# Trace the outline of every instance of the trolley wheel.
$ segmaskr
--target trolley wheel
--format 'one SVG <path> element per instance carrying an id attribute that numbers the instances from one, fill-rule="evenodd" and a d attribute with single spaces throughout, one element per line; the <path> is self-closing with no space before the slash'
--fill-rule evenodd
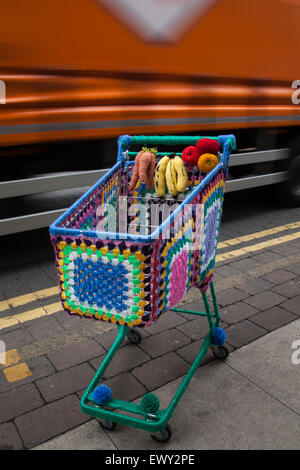
<path id="1" fill-rule="evenodd" d="M 142 338 L 139 332 L 138 332 L 133 328 L 127 332 L 127 334 L 128 340 L 133 344 L 139 344 L 141 342 Z"/>
<path id="2" fill-rule="evenodd" d="M 229 353 L 228 349 L 224 346 L 220 346 L 212 345 L 211 349 L 215 357 L 219 359 L 224 359 L 228 357 Z"/>
<path id="3" fill-rule="evenodd" d="M 165 442 L 169 441 L 172 435 L 171 427 L 167 424 L 165 428 L 160 431 L 153 434 L 151 434 L 152 439 L 153 439 L 157 442 Z"/>
<path id="4" fill-rule="evenodd" d="M 117 424 L 117 423 L 112 421 L 106 420 L 98 420 L 99 423 L 103 429 L 110 431 L 112 431 L 116 428 Z"/>

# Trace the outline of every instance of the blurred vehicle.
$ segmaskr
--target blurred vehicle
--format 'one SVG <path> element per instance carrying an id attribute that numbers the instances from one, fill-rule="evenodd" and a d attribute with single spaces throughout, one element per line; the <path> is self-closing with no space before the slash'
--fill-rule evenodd
<path id="1" fill-rule="evenodd" d="M 6 104 L 0 104 L 0 143 L 1 171 L 0 198 L 15 197 L 89 184 L 100 176 L 102 169 L 109 168 L 115 160 L 117 137 L 121 134 L 184 134 L 216 135 L 230 131 L 237 136 L 238 152 L 232 156 L 227 192 L 278 183 L 286 198 L 294 203 L 300 204 L 300 109 L 298 88 L 292 88 L 292 83 L 300 77 L 298 54 L 300 43 L 300 1 L 294 0 L 83 0 L 42 0 L 12 0 L 1 5 L 0 46 L 0 78 L 6 84 Z M 63 209 L 59 208 L 42 214 L 31 214 L 26 219 L 21 215 L 0 220 L 0 235 L 48 225 Z"/>

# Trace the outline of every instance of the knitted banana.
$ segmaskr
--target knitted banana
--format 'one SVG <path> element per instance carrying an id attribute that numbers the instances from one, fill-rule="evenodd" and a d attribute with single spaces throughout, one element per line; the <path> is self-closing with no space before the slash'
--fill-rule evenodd
<path id="1" fill-rule="evenodd" d="M 171 158 L 167 165 L 166 172 L 166 181 L 168 189 L 169 192 L 172 197 L 177 196 L 178 193 L 176 183 L 177 185 L 176 172 L 173 158 L 172 160 Z"/>
<path id="2" fill-rule="evenodd" d="M 156 167 L 155 172 L 154 181 L 155 191 L 158 196 L 161 197 L 165 196 L 165 177 L 167 166 L 170 160 L 169 156 L 164 156 L 159 162 Z"/>
<path id="3" fill-rule="evenodd" d="M 179 156 L 175 156 L 173 160 L 173 164 L 175 171 L 177 175 L 177 180 L 176 187 L 178 192 L 184 192 L 186 188 L 188 185 L 188 175 L 183 161 Z"/>

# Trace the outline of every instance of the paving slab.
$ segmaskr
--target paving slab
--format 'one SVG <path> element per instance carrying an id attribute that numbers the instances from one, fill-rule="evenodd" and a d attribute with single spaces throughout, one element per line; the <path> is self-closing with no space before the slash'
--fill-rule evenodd
<path id="1" fill-rule="evenodd" d="M 17 428 L 26 447 L 30 448 L 48 440 L 58 435 L 76 427 L 90 419 L 89 415 L 83 414 L 80 410 L 80 406 L 78 397 L 71 395 L 62 399 L 49 404 L 38 409 L 25 414 L 16 419 L 15 421 Z"/>
<path id="2" fill-rule="evenodd" d="M 296 365 L 292 363 L 292 353 L 295 351 L 291 348 L 293 342 L 300 339 L 300 318 L 287 325 L 269 334 L 251 344 L 247 345 L 230 355 L 227 361 L 227 364 L 242 375 L 246 377 L 260 387 L 265 391 L 295 411 L 300 414 L 300 364 Z M 299 440 L 298 447 L 300 447 L 300 438 Z M 300 436 L 300 426 L 298 431 Z"/>
<path id="3" fill-rule="evenodd" d="M 170 352 L 170 353 L 150 361 L 143 365 L 134 369 L 132 372 L 135 377 L 144 385 L 145 385 L 147 389 L 151 391 L 163 384 L 167 383 L 183 375 L 187 372 L 188 368 L 188 364 L 179 356 L 175 352 Z"/>
<path id="4" fill-rule="evenodd" d="M 172 311 L 168 311 L 162 316 L 158 319 L 158 321 L 147 328 L 147 332 L 151 334 L 155 334 L 175 327 L 186 322 L 188 320 L 181 315 Z"/>
<path id="5" fill-rule="evenodd" d="M 0 426 L 0 451 L 3 450 L 19 450 L 23 449 L 23 444 L 13 423 L 9 422 L 11 423 L 5 423 L 1 425 Z"/>
<path id="6" fill-rule="evenodd" d="M 229 306 L 222 309 L 220 313 L 221 319 L 225 322 L 229 324 L 232 324 L 240 322 L 243 320 L 248 318 L 258 313 L 258 310 L 243 302 L 239 302 L 237 303 Z"/>
<path id="7" fill-rule="evenodd" d="M 150 360 L 150 356 L 148 355 L 134 344 L 131 344 L 117 350 L 112 361 L 109 365 L 107 369 L 104 374 L 104 378 L 109 378 L 132 369 Z M 103 355 L 97 358 L 90 361 L 90 363 L 95 370 L 99 370 L 98 369 L 103 360 Z"/>
<path id="8" fill-rule="evenodd" d="M 272 288 L 274 285 L 273 283 L 261 278 L 249 278 L 246 283 L 239 284 L 239 289 L 248 293 L 249 294 L 253 295 Z"/>
<path id="9" fill-rule="evenodd" d="M 64 434 L 54 439 L 44 443 L 32 449 L 33 450 L 109 450 L 115 450 L 117 449 L 107 434 L 102 429 L 97 420 L 92 420 L 79 426 L 75 429 Z"/>
<path id="10" fill-rule="evenodd" d="M 292 298 L 281 304 L 281 307 L 297 315 L 298 317 L 300 314 L 300 295 L 297 296 Z"/>
<path id="11" fill-rule="evenodd" d="M 147 392 L 146 388 L 130 373 L 127 372 L 102 381 L 111 388 L 112 394 L 114 398 L 127 401 L 132 401 L 143 395 Z"/>
<path id="12" fill-rule="evenodd" d="M 84 363 L 51 375 L 45 378 L 38 380 L 36 384 L 42 395 L 47 402 L 53 401 L 78 391 L 85 387 L 87 387 L 94 375 L 94 372 L 92 368 L 88 363 Z"/>
<path id="13" fill-rule="evenodd" d="M 265 275 L 264 276 L 265 279 L 275 284 L 280 284 L 290 280 L 297 277 L 297 274 L 287 271 L 283 269 L 279 269 Z"/>
<path id="14" fill-rule="evenodd" d="M 291 322 L 292 321 L 297 319 L 297 316 L 277 306 L 274 307 L 251 317 L 251 322 L 252 322 L 268 330 L 268 331 L 272 331 L 277 329 Z"/>
<path id="15" fill-rule="evenodd" d="M 266 329 L 259 326 L 255 324 L 248 320 L 241 321 L 243 322 L 232 325 L 226 329 L 227 337 L 227 343 L 231 345 L 235 348 L 239 348 L 251 342 L 264 335 L 268 332 Z"/>
<path id="16" fill-rule="evenodd" d="M 288 298 L 291 298 L 296 296 L 299 295 L 300 291 L 300 279 L 298 276 L 297 278 L 286 282 L 282 284 L 278 285 L 273 288 L 272 287 L 272 291 L 276 292 Z"/>
<path id="17" fill-rule="evenodd" d="M 92 359 L 105 353 L 104 348 L 100 346 L 97 342 L 92 339 L 87 340 L 79 343 L 72 344 L 65 347 L 53 351 L 48 354 L 48 357 L 51 362 L 58 371 L 65 369 Z"/>
<path id="18" fill-rule="evenodd" d="M 14 331 L 1 332 L 0 336 L 1 340 L 5 342 L 6 347 L 6 351 L 7 350 L 18 347 L 28 344 L 32 343 L 34 341 L 33 338 L 29 332 L 23 327 L 18 324 L 18 328 L 13 330 Z"/>
<path id="19" fill-rule="evenodd" d="M 118 332 L 117 328 L 112 328 L 111 330 L 101 334 L 94 337 L 95 342 L 96 341 L 107 351 L 109 350 L 115 340 L 117 336 Z M 150 335 L 147 330 L 147 328 L 137 328 L 138 332 L 142 338 L 142 339 L 150 336 Z M 121 348 L 127 345 L 131 344 L 126 335 L 123 342 L 120 346 L 120 348 Z"/>
<path id="20" fill-rule="evenodd" d="M 56 319 L 51 317 L 46 316 L 38 319 L 31 320 L 25 323 L 26 328 L 36 341 L 45 338 L 52 337 L 64 332 L 63 328 Z"/>
<path id="21" fill-rule="evenodd" d="M 154 358 L 175 350 L 187 344 L 192 340 L 181 332 L 176 329 L 172 329 L 150 337 L 142 341 L 141 342 L 139 347 L 142 349 L 153 358 Z"/>
<path id="22" fill-rule="evenodd" d="M 35 357 L 35 358 L 31 359 L 25 363 L 29 370 L 31 374 L 27 377 L 23 378 L 22 374 L 19 380 L 14 379 L 12 383 L 8 383 L 7 379 L 3 378 L 4 383 L 8 386 L 6 388 L 11 390 L 15 388 L 23 385 L 37 380 L 55 373 L 55 370 L 51 364 L 45 356 Z M 2 372 L 6 375 L 5 372 L 11 368 L 10 366 L 8 369 L 4 369 Z M 1 388 L 1 383 L 2 377 L 0 377 L 0 393 L 2 393 Z M 11 367 L 16 367 L 15 365 Z"/>
<path id="23" fill-rule="evenodd" d="M 204 450 L 239 449 L 243 450 L 264 449 L 299 449 L 299 436 L 300 416 L 279 402 L 256 385 L 231 368 L 225 363 L 214 361 L 199 369 L 178 406 L 170 423 L 173 431 L 172 439 L 167 443 L 162 445 L 154 442 L 146 432 L 121 426 L 109 434 L 112 441 L 121 450 L 140 449 L 188 450 L 189 449 Z M 161 407 L 166 407 L 172 398 L 181 380 L 176 380 L 155 391 L 161 402 Z"/>
<path id="24" fill-rule="evenodd" d="M 277 292 L 268 291 L 266 291 L 252 296 L 244 300 L 247 303 L 256 308 L 260 310 L 266 310 L 274 306 L 279 304 L 285 300 L 285 297 L 276 293 Z"/>
<path id="25" fill-rule="evenodd" d="M 1 395 L 0 406 L 0 423 L 8 421 L 29 411 L 42 406 L 43 405 L 43 401 L 37 389 L 34 384 L 27 384 L 23 386 L 9 391 L 8 391 Z"/>
<path id="26" fill-rule="evenodd" d="M 233 287 L 225 290 L 218 293 L 217 297 L 219 306 L 221 307 L 225 307 L 228 305 L 230 305 L 240 301 L 243 300 L 249 296 L 249 294 L 239 289 Z"/>
<path id="27" fill-rule="evenodd" d="M 252 259 L 249 257 L 250 258 L 243 259 L 239 261 L 231 263 L 231 267 L 234 268 L 235 268 L 243 272 L 247 271 L 251 269 L 254 269 L 261 265 L 261 263 L 257 261 Z"/>
<path id="28" fill-rule="evenodd" d="M 296 274 L 300 275 L 300 263 L 297 263 L 291 266 L 286 267 L 286 270 L 290 271 Z"/>
<path id="29" fill-rule="evenodd" d="M 176 328 L 179 330 L 185 335 L 191 338 L 192 341 L 195 341 L 204 338 L 209 330 L 209 326 L 207 317 L 201 316 L 198 317 L 190 315 L 193 319 L 178 327 Z M 228 325 L 221 320 L 220 326 L 223 328 L 227 326 Z"/>

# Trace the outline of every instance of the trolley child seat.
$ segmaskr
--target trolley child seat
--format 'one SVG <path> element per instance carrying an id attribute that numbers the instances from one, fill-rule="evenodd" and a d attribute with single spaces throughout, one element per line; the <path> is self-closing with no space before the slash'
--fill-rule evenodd
<path id="1" fill-rule="evenodd" d="M 224 345 L 226 334 L 220 327 L 220 317 L 214 287 L 212 280 L 220 225 L 224 192 L 230 154 L 236 147 L 234 135 L 205 138 L 218 144 L 219 151 L 217 165 L 210 171 L 187 166 L 188 183 L 185 190 L 177 196 L 171 196 L 169 190 L 164 197 L 158 197 L 154 189 L 140 182 L 130 191 L 128 187 L 133 173 L 135 159 L 142 146 L 158 146 L 154 151 L 157 160 L 166 155 L 180 154 L 186 146 L 195 146 L 202 136 L 132 136 L 124 135 L 119 138 L 117 163 L 86 193 L 50 226 L 51 241 L 55 251 L 57 269 L 59 274 L 62 304 L 65 311 L 71 314 L 115 323 L 119 331 L 113 344 L 81 399 L 81 411 L 99 419 L 103 428 L 111 430 L 119 423 L 148 431 L 155 440 L 166 441 L 171 437 L 171 431 L 168 422 L 184 392 L 210 347 L 216 357 L 225 358 L 229 354 Z M 161 410 L 158 398 L 153 394 L 145 394 L 139 405 L 113 398 L 110 389 L 105 385 L 98 385 L 113 357 L 126 335 L 133 344 L 142 340 L 137 328 L 150 326 L 169 310 L 206 316 L 208 320 L 209 330 L 198 354 L 167 408 Z M 206 312 L 196 312 L 175 307 L 191 287 L 200 288 Z M 209 287 L 212 295 L 214 314 L 210 310 L 206 293 Z"/>

